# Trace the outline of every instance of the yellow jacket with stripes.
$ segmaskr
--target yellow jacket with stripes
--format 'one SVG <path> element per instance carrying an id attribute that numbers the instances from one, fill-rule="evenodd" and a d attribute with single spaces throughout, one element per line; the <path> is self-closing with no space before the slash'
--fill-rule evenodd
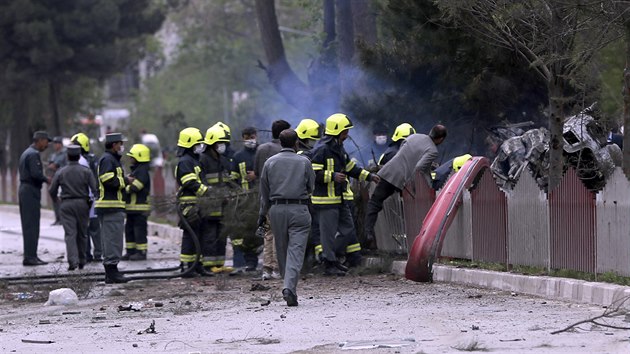
<path id="1" fill-rule="evenodd" d="M 186 151 L 181 157 L 175 169 L 175 178 L 179 186 L 178 195 L 178 202 L 184 204 L 193 204 L 197 203 L 199 197 L 205 194 L 208 189 L 208 187 L 202 183 L 202 170 L 201 165 L 196 156 L 195 157 L 191 151 Z"/>
<path id="2" fill-rule="evenodd" d="M 95 203 L 95 211 L 99 214 L 110 212 L 124 211 L 125 207 L 124 190 L 127 183 L 120 161 L 120 156 L 107 150 L 99 160 L 97 169 L 100 197 Z"/>
<path id="3" fill-rule="evenodd" d="M 333 176 L 337 173 L 343 173 L 350 177 L 356 178 L 360 180 L 371 180 L 371 173 L 364 169 L 357 166 L 355 162 L 351 160 L 342 145 L 338 143 L 336 137 L 326 136 L 320 142 L 313 150 L 311 159 L 316 178 L 314 190 L 311 200 L 313 205 L 318 206 L 336 206 L 340 204 L 345 200 L 352 201 L 352 193 L 349 186 L 349 181 L 347 177 L 344 183 L 336 183 Z"/>

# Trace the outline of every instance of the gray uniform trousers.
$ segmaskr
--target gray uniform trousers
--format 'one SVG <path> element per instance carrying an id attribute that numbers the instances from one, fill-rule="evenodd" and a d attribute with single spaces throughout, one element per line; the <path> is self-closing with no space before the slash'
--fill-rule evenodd
<path id="1" fill-rule="evenodd" d="M 275 246 L 278 263 L 280 271 L 284 278 L 284 288 L 290 289 L 295 294 L 297 294 L 296 289 L 304 259 L 305 251 L 307 246 L 311 221 L 311 217 L 307 205 L 291 204 L 279 204 L 277 205 L 272 205 L 269 211 L 269 216 L 274 236 Z"/>
<path id="2" fill-rule="evenodd" d="M 317 210 L 319 221 L 320 235 L 320 239 L 323 249 L 322 256 L 327 260 L 332 262 L 337 261 L 335 243 L 335 237 L 338 231 L 344 239 L 348 239 L 355 231 L 355 228 L 353 218 L 350 210 L 348 206 L 340 203 L 338 207 L 328 207 L 318 208 Z"/>
<path id="3" fill-rule="evenodd" d="M 103 248 L 103 265 L 117 265 L 119 262 L 122 255 L 124 239 L 124 231 L 125 211 L 117 211 L 115 212 L 99 213 L 99 218 L 101 229 L 101 237 Z"/>
<path id="4" fill-rule="evenodd" d="M 37 257 L 38 242 L 40 234 L 41 200 L 41 189 L 26 183 L 21 183 L 19 187 L 19 206 L 22 230 L 24 250 L 24 259 L 36 259 Z"/>
<path id="5" fill-rule="evenodd" d="M 60 202 L 60 218 L 64 229 L 67 257 L 69 265 L 86 264 L 86 256 L 85 252 L 87 239 L 87 232 L 89 221 L 89 205 L 87 199 L 79 198 L 75 199 L 65 199 Z"/>

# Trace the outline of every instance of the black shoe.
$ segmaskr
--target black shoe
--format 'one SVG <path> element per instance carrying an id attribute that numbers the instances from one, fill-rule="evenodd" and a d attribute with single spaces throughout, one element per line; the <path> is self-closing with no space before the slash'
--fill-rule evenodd
<path id="1" fill-rule="evenodd" d="M 128 260 L 133 261 L 139 261 L 146 260 L 147 258 L 146 252 L 137 252 L 133 254 L 131 254 L 128 258 Z"/>
<path id="2" fill-rule="evenodd" d="M 77 269 L 77 265 L 75 264 L 69 264 L 68 271 L 73 271 Z"/>
<path id="3" fill-rule="evenodd" d="M 282 290 L 283 298 L 286 302 L 288 307 L 289 306 L 298 306 L 297 295 L 287 288 L 286 288 Z"/>
<path id="4" fill-rule="evenodd" d="M 336 268 L 344 273 L 348 271 L 348 267 L 344 266 L 343 264 L 338 261 L 334 261 L 333 263 Z"/>
<path id="5" fill-rule="evenodd" d="M 99 257 L 95 257 L 90 261 L 93 262 L 102 262 L 103 260 L 101 256 L 97 256 Z"/>
<path id="6" fill-rule="evenodd" d="M 130 260 L 131 254 L 128 252 L 120 258 L 122 261 L 126 261 Z"/>
<path id="7" fill-rule="evenodd" d="M 189 271 L 194 263 L 183 263 L 183 261 L 180 265 L 180 272 L 184 274 L 181 275 L 182 278 L 193 278 L 198 276 L 198 275 L 195 269 L 193 269 Z"/>
<path id="8" fill-rule="evenodd" d="M 215 275 L 212 271 L 211 268 L 213 267 L 209 266 L 202 266 L 201 262 L 200 264 L 199 262 L 196 268 L 197 275 L 198 274 L 204 277 L 212 277 Z"/>
<path id="9" fill-rule="evenodd" d="M 113 264 L 115 265 L 104 265 L 106 273 L 105 279 L 105 283 L 107 284 L 120 283 L 125 283 L 129 280 L 128 279 L 124 277 L 124 275 L 118 271 L 117 266 L 117 265 Z"/>
<path id="10" fill-rule="evenodd" d="M 78 266 L 79 271 L 80 270 L 84 269 L 85 263 L 86 262 L 81 263 L 81 261 Z"/>
<path id="11" fill-rule="evenodd" d="M 337 262 L 329 262 L 327 261 L 325 266 L 324 275 L 329 276 L 345 276 L 346 274 L 347 273 L 339 269 L 335 263 L 339 263 Z"/>
<path id="12" fill-rule="evenodd" d="M 38 258 L 31 258 L 27 259 L 24 259 L 23 262 L 23 266 L 34 266 L 45 265 L 49 263 L 45 262 Z"/>

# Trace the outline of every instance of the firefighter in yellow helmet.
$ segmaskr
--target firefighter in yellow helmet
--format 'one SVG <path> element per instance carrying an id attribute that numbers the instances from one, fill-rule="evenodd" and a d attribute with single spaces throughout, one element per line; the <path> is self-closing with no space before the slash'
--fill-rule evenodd
<path id="1" fill-rule="evenodd" d="M 207 194 L 208 188 L 202 181 L 203 176 L 199 156 L 205 150 L 206 146 L 203 142 L 203 136 L 200 130 L 193 127 L 189 127 L 180 131 L 177 146 L 177 154 L 179 160 L 174 172 L 176 181 L 178 185 L 178 207 L 186 221 L 197 236 L 201 237 L 202 216 L 199 206 L 199 198 Z M 183 230 L 180 258 L 182 266 L 182 271 L 193 266 L 196 259 L 196 251 L 192 235 L 184 225 L 183 220 L 180 220 L 180 226 Z M 208 275 L 200 265 L 196 270 L 200 275 Z M 194 276 L 194 273 L 188 273 L 187 276 Z"/>
<path id="2" fill-rule="evenodd" d="M 224 155 L 229 138 L 225 130 L 219 125 L 214 125 L 207 130 L 204 141 L 207 149 L 199 156 L 202 169 L 202 176 L 204 183 L 212 189 L 212 199 L 202 207 L 202 230 L 201 228 L 202 262 L 205 271 L 213 273 L 230 272 L 234 269 L 225 266 L 226 238 L 221 234 L 224 204 L 224 200 L 221 196 L 226 190 L 228 184 L 231 180 L 230 169 L 230 162 Z"/>
<path id="3" fill-rule="evenodd" d="M 386 150 L 383 154 L 379 159 L 378 163 L 379 167 L 384 165 L 394 157 L 407 137 L 412 134 L 415 134 L 415 129 L 408 123 L 404 123 L 397 126 L 392 137 L 392 141 Z"/>
<path id="4" fill-rule="evenodd" d="M 357 240 L 356 232 L 351 212 L 348 203 L 352 203 L 353 199 L 348 199 L 348 192 L 349 177 L 376 182 L 380 181 L 378 176 L 359 167 L 350 159 L 343 146 L 343 141 L 348 138 L 349 130 L 354 127 L 349 117 L 341 113 L 336 113 L 327 118 L 325 126 L 325 134 L 312 153 L 312 165 L 315 172 L 316 178 L 312 199 L 313 208 L 316 212 L 319 220 L 319 225 L 325 271 L 325 275 L 344 275 L 349 269 L 338 261 L 335 249 L 335 236 L 338 231 L 347 242 L 346 254 L 347 266 L 358 266 L 361 260 L 360 245 Z"/>
<path id="5" fill-rule="evenodd" d="M 435 169 L 432 183 L 432 187 L 436 190 L 440 189 L 444 184 L 452 173 L 458 172 L 465 163 L 473 157 L 469 154 L 464 154 L 449 160 Z"/>
<path id="6" fill-rule="evenodd" d="M 147 223 L 151 208 L 150 201 L 151 181 L 149 173 L 150 171 L 150 149 L 146 146 L 142 144 L 134 144 L 126 155 L 131 159 L 131 175 L 135 178 L 132 183 L 125 187 L 126 197 L 126 212 L 125 239 L 126 253 L 122 260 L 138 261 L 142 260 L 146 260 L 148 247 L 147 236 Z"/>
<path id="7" fill-rule="evenodd" d="M 223 143 L 225 143 L 225 151 L 221 154 L 226 158 L 227 158 L 230 163 L 231 163 L 236 152 L 232 149 L 231 144 L 231 131 L 230 127 L 226 124 L 222 122 L 219 121 L 212 126 L 215 127 L 219 127 L 224 131 L 225 137 L 227 140 Z"/>
<path id="8" fill-rule="evenodd" d="M 298 136 L 298 154 L 301 154 L 309 158 L 311 157 L 310 151 L 314 148 L 316 142 L 321 139 L 320 126 L 314 119 L 306 118 L 301 121 L 295 129 Z"/>

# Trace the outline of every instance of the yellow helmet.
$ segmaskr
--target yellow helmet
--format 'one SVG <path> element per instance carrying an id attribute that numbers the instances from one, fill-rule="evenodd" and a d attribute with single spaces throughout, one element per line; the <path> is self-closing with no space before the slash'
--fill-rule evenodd
<path id="1" fill-rule="evenodd" d="M 139 162 L 149 162 L 151 158 L 150 157 L 150 150 L 146 145 L 140 144 L 134 144 L 126 155 L 131 157 L 138 161 Z"/>
<path id="2" fill-rule="evenodd" d="M 78 133 L 74 135 L 73 135 L 70 141 L 80 146 L 84 151 L 89 152 L 90 148 L 89 139 L 87 135 L 83 133 Z"/>
<path id="3" fill-rule="evenodd" d="M 347 115 L 341 113 L 337 113 L 328 117 L 326 121 L 325 132 L 328 135 L 337 136 L 343 131 L 347 129 L 353 128 L 353 125 L 350 119 Z"/>
<path id="4" fill-rule="evenodd" d="M 404 139 L 410 135 L 416 133 L 415 129 L 408 123 L 404 123 L 397 126 L 392 137 L 392 141 L 396 142 L 402 139 Z"/>
<path id="5" fill-rule="evenodd" d="M 207 145 L 212 145 L 218 142 L 229 142 L 229 138 L 226 132 L 222 127 L 217 124 L 209 128 L 206 132 L 204 143 Z"/>
<path id="6" fill-rule="evenodd" d="M 218 126 L 223 130 L 224 130 L 228 143 L 231 139 L 231 132 L 230 127 L 226 124 L 222 122 L 218 121 L 214 126 Z"/>
<path id="7" fill-rule="evenodd" d="M 467 161 L 473 158 L 472 157 L 470 154 L 465 154 L 454 158 L 453 161 L 453 170 L 456 172 L 458 172 L 465 163 Z"/>
<path id="8" fill-rule="evenodd" d="M 189 127 L 180 131 L 177 146 L 184 148 L 190 148 L 199 143 L 203 142 L 203 136 L 201 132 L 198 128 Z"/>
<path id="9" fill-rule="evenodd" d="M 320 138 L 319 125 L 314 119 L 304 118 L 298 125 L 295 130 L 297 134 L 300 139 L 310 139 L 319 140 Z"/>

